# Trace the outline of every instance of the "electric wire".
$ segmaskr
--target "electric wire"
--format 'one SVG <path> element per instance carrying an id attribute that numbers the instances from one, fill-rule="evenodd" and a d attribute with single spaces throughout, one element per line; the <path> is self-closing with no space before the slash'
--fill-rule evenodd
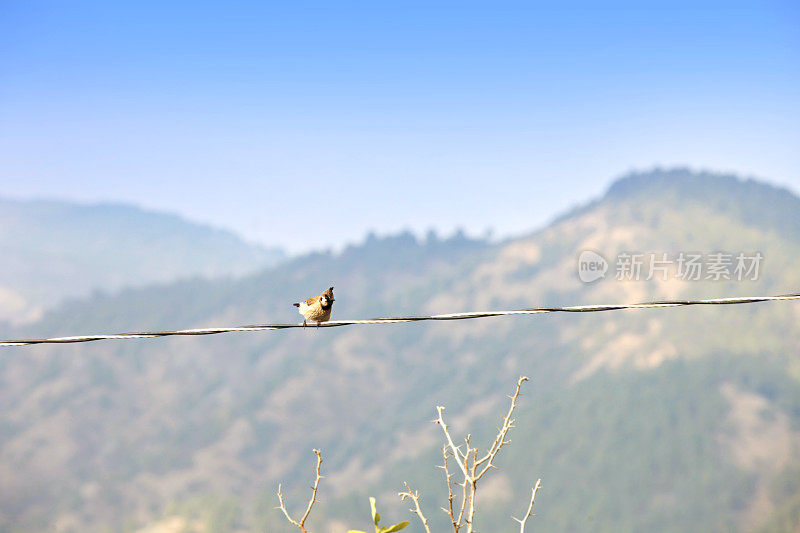
<path id="1" fill-rule="evenodd" d="M 582 305 L 561 307 L 540 307 L 515 310 L 482 311 L 416 316 L 383 317 L 368 319 L 330 321 L 306 326 L 302 323 L 263 324 L 227 327 L 218 327 L 187 329 L 172 331 L 133 332 L 128 333 L 85 335 L 32 339 L 6 340 L 0 342 L 0 346 L 25 346 L 30 345 L 80 343 L 107 340 L 152 338 L 175 336 L 198 336 L 234 332 L 280 330 L 295 328 L 308 328 L 312 329 L 362 325 L 400 323 L 430 321 L 447 321 L 518 315 L 531 315 L 551 313 L 581 313 L 615 311 L 631 309 L 665 308 L 691 306 L 720 305 L 731 305 L 778 301 L 800 300 L 800 293 L 773 296 L 735 297 L 689 300 L 669 300 L 627 304 Z"/>

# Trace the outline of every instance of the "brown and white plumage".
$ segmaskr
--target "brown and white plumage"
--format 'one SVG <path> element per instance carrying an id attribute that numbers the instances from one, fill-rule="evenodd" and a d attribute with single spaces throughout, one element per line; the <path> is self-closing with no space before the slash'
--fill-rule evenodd
<path id="1" fill-rule="evenodd" d="M 333 293 L 333 287 L 331 287 L 318 296 L 309 298 L 303 302 L 292 304 L 299 308 L 299 313 L 304 316 L 304 326 L 307 320 L 315 321 L 318 324 L 330 320 L 334 300 Z"/>

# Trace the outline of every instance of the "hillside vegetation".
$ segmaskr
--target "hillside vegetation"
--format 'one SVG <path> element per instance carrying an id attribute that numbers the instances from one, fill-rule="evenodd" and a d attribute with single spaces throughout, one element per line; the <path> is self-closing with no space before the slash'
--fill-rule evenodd
<path id="1" fill-rule="evenodd" d="M 536 500 L 535 531 L 793 531 L 800 502 L 800 303 L 784 302 L 725 307 L 663 309 L 251 333 L 4 349 L 0 368 L 0 531 L 135 531 L 146 526 L 207 531 L 290 531 L 275 510 L 274 489 L 281 480 L 289 501 L 301 502 L 307 494 L 313 447 L 323 449 L 327 474 L 310 530 L 342 532 L 365 522 L 367 496 L 376 494 L 387 523 L 411 518 L 396 496 L 406 480 L 417 489 L 435 529 L 443 530 L 439 431 L 431 422 L 437 405 L 446 405 L 454 434 L 473 432 L 474 443 L 493 435 L 505 394 L 520 374 L 533 378 L 519 405 L 512 443 L 484 487 L 477 531 L 511 531 L 537 477 L 544 482 Z M 37 323 L 4 331 L 4 336 L 48 335 L 296 321 L 295 300 L 335 285 L 334 319 L 657 299 L 789 293 L 800 289 L 798 199 L 785 190 L 732 177 L 673 170 L 629 176 L 615 183 L 604 197 L 565 215 L 542 230 L 497 244 L 458 237 L 420 241 L 410 234 L 369 239 L 338 254 L 310 254 L 236 280 L 177 282 L 77 300 L 47 313 Z M 588 248 L 611 260 L 621 252 L 760 252 L 765 257 L 757 281 L 666 280 L 618 281 L 612 266 L 605 279 L 584 285 L 575 273 L 578 254 Z"/>

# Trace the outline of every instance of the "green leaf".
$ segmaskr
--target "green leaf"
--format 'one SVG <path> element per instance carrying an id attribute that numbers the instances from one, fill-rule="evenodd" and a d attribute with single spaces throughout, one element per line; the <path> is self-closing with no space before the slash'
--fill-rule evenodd
<path id="1" fill-rule="evenodd" d="M 399 523 L 392 526 L 388 527 L 381 528 L 380 533 L 393 533 L 401 530 L 408 526 L 410 522 L 408 521 L 404 521 Z"/>
<path id="2" fill-rule="evenodd" d="M 369 497 L 371 512 L 374 524 L 375 525 L 377 526 L 380 520 L 380 516 L 376 508 L 376 499 L 373 497 Z"/>

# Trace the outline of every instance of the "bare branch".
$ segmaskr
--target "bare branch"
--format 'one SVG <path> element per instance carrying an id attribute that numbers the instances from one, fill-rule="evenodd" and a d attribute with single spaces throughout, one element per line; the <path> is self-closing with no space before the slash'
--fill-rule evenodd
<path id="1" fill-rule="evenodd" d="M 477 466 L 477 457 L 478 449 L 472 449 L 472 464 L 470 468 L 469 483 L 469 491 L 466 523 L 467 533 L 473 533 L 477 485 L 478 477 L 476 477 L 475 473 Z"/>
<path id="2" fill-rule="evenodd" d="M 512 417 L 514 411 L 517 406 L 517 402 L 520 396 L 521 385 L 530 379 L 525 376 L 520 376 L 514 394 L 508 398 L 511 400 L 508 412 L 503 419 L 503 423 L 490 447 L 485 455 L 474 464 L 478 467 L 484 465 L 475 478 L 477 482 L 488 470 L 494 467 L 493 462 L 500 449 L 511 441 L 505 440 L 509 430 L 513 428 L 515 420 Z"/>
<path id="3" fill-rule="evenodd" d="M 494 440 L 485 454 L 479 458 L 477 448 L 473 448 L 471 444 L 471 435 L 467 434 L 464 440 L 465 451 L 455 444 L 443 417 L 444 406 L 437 406 L 437 415 L 435 422 L 441 426 L 446 439 L 446 443 L 442 450 L 444 462 L 445 478 L 448 491 L 448 506 L 441 508 L 450 518 L 454 533 L 458 533 L 462 527 L 466 527 L 466 533 L 473 533 L 476 502 L 477 482 L 491 469 L 497 468 L 493 462 L 502 447 L 510 443 L 507 437 L 508 433 L 514 426 L 513 414 L 519 398 L 522 384 L 530 379 L 522 375 L 518 380 L 514 393 L 509 397 L 511 401 L 507 414 L 503 418 L 502 424 L 499 428 Z M 449 470 L 448 456 L 452 456 L 457 463 L 464 477 L 463 482 L 454 484 L 462 486 L 461 504 L 457 517 L 455 512 L 452 474 Z"/>
<path id="4" fill-rule="evenodd" d="M 538 479 L 535 485 L 532 490 L 532 493 L 525 517 L 523 519 L 519 519 L 512 517 L 516 522 L 520 523 L 520 533 L 525 533 L 525 526 L 528 518 L 535 516 L 532 512 L 534 504 L 535 497 L 537 493 L 541 486 L 541 479 Z"/>
<path id="5" fill-rule="evenodd" d="M 316 477 L 312 489 L 312 496 L 309 502 L 305 512 L 300 522 L 302 526 L 309 515 L 314 504 L 318 500 L 316 499 L 319 483 L 322 477 L 320 473 L 320 467 L 322 462 L 322 458 L 320 450 L 314 449 L 313 451 L 317 457 L 317 463 L 315 467 L 315 473 Z"/>
<path id="6" fill-rule="evenodd" d="M 277 495 L 279 499 L 279 507 L 276 509 L 280 509 L 286 517 L 289 522 L 294 525 L 298 527 L 302 530 L 305 531 L 303 527 L 296 521 L 291 517 L 286 508 L 281 490 L 281 484 L 278 485 Z"/>
<path id="7" fill-rule="evenodd" d="M 289 522 L 299 528 L 303 533 L 307 533 L 305 526 L 305 522 L 309 515 L 314 504 L 318 501 L 316 498 L 320 481 L 323 477 L 320 472 L 320 468 L 322 461 L 321 451 L 315 448 L 313 451 L 317 458 L 317 462 L 315 468 L 316 477 L 312 489 L 312 495 L 309 501 L 305 512 L 299 521 L 293 519 L 286 508 L 281 489 L 281 485 L 279 484 L 277 495 L 279 499 L 279 507 L 276 507 L 281 510 Z"/>
<path id="8" fill-rule="evenodd" d="M 407 483 L 403 482 L 406 488 L 406 492 L 399 493 L 399 495 L 403 501 L 407 498 L 410 498 L 413 502 L 415 507 L 410 511 L 417 515 L 422 523 L 425 529 L 426 533 L 431 533 L 428 524 L 427 518 L 423 514 L 419 502 L 419 492 L 412 491 Z"/>
<path id="9" fill-rule="evenodd" d="M 448 493 L 448 508 L 441 508 L 449 516 L 455 533 L 458 533 L 460 526 L 459 524 L 460 520 L 456 520 L 454 513 L 453 503 L 454 497 L 451 478 L 453 474 L 449 473 L 448 462 L 448 450 L 446 446 L 442 446 L 442 454 L 444 463 L 442 467 L 445 473 L 446 482 Z"/>
<path id="10" fill-rule="evenodd" d="M 442 428 L 448 444 L 457 463 L 463 474 L 468 477 L 467 469 L 465 464 L 460 456 L 461 455 L 465 457 L 469 453 L 469 449 L 465 455 L 461 453 L 458 447 L 456 447 L 449 433 L 449 431 L 443 417 L 442 413 L 445 408 L 442 406 L 437 406 L 438 417 L 436 421 Z"/>
<path id="11" fill-rule="evenodd" d="M 454 533 L 459 533 L 462 528 L 466 528 L 466 533 L 474 533 L 474 520 L 476 508 L 477 482 L 490 470 L 497 468 L 493 463 L 500 450 L 511 442 L 507 437 L 510 430 L 515 427 L 513 415 L 520 397 L 522 384 L 530 379 L 525 376 L 520 376 L 513 394 L 509 398 L 511 402 L 494 439 L 486 453 L 479 458 L 479 450 L 471 446 L 471 435 L 467 434 L 462 445 L 456 446 L 443 416 L 444 406 L 437 406 L 437 417 L 434 421 L 441 426 L 446 441 L 442 449 L 443 464 L 439 467 L 444 470 L 448 496 L 447 505 L 441 508 L 449 517 Z M 455 460 L 464 478 L 460 483 L 451 479 L 458 473 L 450 471 L 449 456 Z M 459 510 L 456 514 L 454 485 L 461 487 L 461 493 Z M 407 491 L 400 494 L 401 498 L 416 498 L 418 494 L 411 491 L 406 484 Z M 530 515 L 536 491 L 541 483 L 537 482 L 528 513 Z M 422 515 L 417 503 L 417 511 L 427 531 L 427 522 Z M 524 527 L 527 516 L 522 522 Z"/>
<path id="12" fill-rule="evenodd" d="M 460 484 L 462 487 L 462 499 L 459 514 L 457 518 L 458 523 L 460 528 L 467 502 L 468 493 L 467 484 L 466 480 Z"/>

